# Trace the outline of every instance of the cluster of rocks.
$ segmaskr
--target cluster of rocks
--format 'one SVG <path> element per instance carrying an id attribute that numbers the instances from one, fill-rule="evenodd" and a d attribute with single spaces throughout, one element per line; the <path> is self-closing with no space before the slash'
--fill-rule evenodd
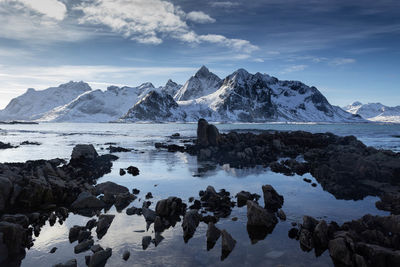
<path id="1" fill-rule="evenodd" d="M 320 221 L 309 216 L 303 216 L 303 222 L 299 228 L 292 228 L 289 232 L 289 237 L 298 239 L 302 250 L 307 251 L 314 249 L 316 256 L 318 256 L 328 249 L 335 266 L 353 267 L 384 266 L 400 266 L 400 215 L 380 216 L 365 215 L 360 219 L 347 222 L 340 226 L 334 222 L 328 223 L 322 219 Z"/>
<path id="2" fill-rule="evenodd" d="M 25 248 L 29 248 L 32 244 L 32 234 L 39 235 L 41 228 L 47 220 L 53 225 L 58 220 L 61 224 L 68 216 L 68 209 L 89 211 L 93 214 L 92 210 L 105 208 L 103 201 L 95 197 L 97 193 L 94 184 L 98 178 L 111 171 L 112 163 L 118 157 L 111 155 L 105 155 L 99 156 L 92 145 L 76 145 L 73 150 L 69 163 L 60 159 L 28 161 L 24 163 L 0 163 L 0 212 L 2 216 L 0 222 L 0 263 L 18 262 L 25 256 Z M 120 197 L 122 203 L 126 200 Z"/>
<path id="3" fill-rule="evenodd" d="M 227 164 L 234 168 L 253 167 L 257 165 L 269 167 L 274 171 L 288 175 L 310 173 L 320 183 L 324 190 L 329 192 L 339 199 L 349 199 L 358 200 L 370 195 L 382 197 L 386 195 L 385 199 L 400 199 L 400 154 L 389 150 L 382 150 L 368 147 L 353 136 L 337 136 L 331 133 L 318 133 L 314 134 L 302 131 L 283 132 L 273 131 L 266 131 L 259 134 L 230 132 L 226 134 L 220 134 L 215 126 L 200 118 L 198 123 L 196 144 L 180 146 L 179 150 L 197 156 L 198 160 L 215 162 L 222 165 Z M 399 205 L 390 205 L 383 199 L 379 206 L 395 214 L 400 214 Z M 298 158 L 305 159 L 299 162 Z"/>
<path id="4" fill-rule="evenodd" d="M 9 143 L 5 143 L 0 141 L 0 149 L 5 149 L 16 148 L 20 146 L 29 145 L 40 145 L 42 144 L 38 142 L 24 141 L 22 142 L 18 145 L 13 145 Z"/>

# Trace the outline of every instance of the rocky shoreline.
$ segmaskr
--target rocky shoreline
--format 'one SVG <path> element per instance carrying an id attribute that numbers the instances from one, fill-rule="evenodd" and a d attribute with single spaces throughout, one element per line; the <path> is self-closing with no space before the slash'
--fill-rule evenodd
<path id="1" fill-rule="evenodd" d="M 73 251 L 77 254 L 90 250 L 94 253 L 85 258 L 87 266 L 104 266 L 112 253 L 112 248 L 103 248 L 94 242 L 92 228 L 99 239 L 105 236 L 115 217 L 106 213 L 113 205 L 119 213 L 124 210 L 127 216 L 143 216 L 148 230 L 152 227 L 155 236 L 146 235 L 142 239 L 142 249 L 147 249 L 152 243 L 156 247 L 163 239 L 162 234 L 165 230 L 178 224 L 182 226 L 184 243 L 191 239 L 200 223 L 207 225 L 207 250 L 213 249 L 217 241 L 221 239 L 221 260 L 225 260 L 234 249 L 237 242 L 234 237 L 224 229 L 219 229 L 218 222 L 221 218 L 229 218 L 234 206 L 247 208 L 247 231 L 252 244 L 265 239 L 280 221 L 285 221 L 284 198 L 269 184 L 262 185 L 263 206 L 259 202 L 261 195 L 243 190 L 234 196 L 224 189 L 216 190 L 212 185 L 200 191 L 198 197 L 191 197 L 187 203 L 176 195 L 157 201 L 154 210 L 150 208 L 151 191 L 147 194 L 140 207 L 129 206 L 139 192 L 111 182 L 96 184 L 96 180 L 112 170 L 112 162 L 118 158 L 110 153 L 99 156 L 92 145 L 78 145 L 74 147 L 69 163 L 61 159 L 30 161 L 23 163 L 0 163 L 0 263 L 9 266 L 19 266 L 25 255 L 25 250 L 33 245 L 33 236 L 39 236 L 41 227 L 48 221 L 52 225 L 64 222 L 71 211 L 86 216 L 97 216 L 85 225 L 71 227 L 69 234 L 69 241 L 76 244 Z M 227 134 L 220 134 L 217 128 L 202 119 L 198 121 L 197 140 L 179 140 L 179 134 L 174 134 L 171 139 L 177 139 L 186 145 L 155 143 L 156 149 L 166 149 L 170 152 L 184 152 L 197 156 L 198 161 L 208 161 L 229 165 L 235 168 L 249 168 L 259 165 L 270 168 L 274 171 L 287 175 L 311 173 L 323 188 L 339 199 L 361 199 L 369 195 L 378 196 L 382 199 L 375 204 L 380 209 L 389 211 L 393 214 L 387 217 L 366 215 L 360 219 L 345 223 L 340 226 L 334 222 L 320 221 L 304 215 L 303 222 L 289 231 L 289 237 L 299 240 L 300 246 L 304 251 L 314 250 L 317 257 L 328 249 L 335 266 L 400 266 L 400 195 L 400 153 L 367 147 L 353 136 L 341 137 L 329 133 L 315 134 L 304 132 L 264 132 L 260 134 L 231 132 Z M 120 175 L 139 175 L 139 169 L 132 166 L 120 170 Z M 132 150 L 109 145 L 109 152 L 128 152 Z M 77 266 L 76 258 L 55 266 Z M 123 260 L 130 258 L 129 250 L 123 253 Z M 51 254 L 58 249 L 53 248 Z"/>

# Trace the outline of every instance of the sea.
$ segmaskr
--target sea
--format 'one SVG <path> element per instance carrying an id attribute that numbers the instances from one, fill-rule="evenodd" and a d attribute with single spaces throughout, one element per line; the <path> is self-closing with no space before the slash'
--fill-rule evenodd
<path id="1" fill-rule="evenodd" d="M 118 213 L 113 206 L 106 214 L 114 214 L 115 218 L 105 236 L 99 240 L 94 229 L 92 235 L 96 244 L 112 248 L 112 255 L 106 266 L 280 266 L 334 266 L 327 250 L 318 258 L 313 251 L 303 252 L 298 241 L 289 239 L 288 232 L 292 227 L 292 223 L 301 223 L 304 215 L 339 223 L 359 218 L 366 214 L 381 215 L 389 215 L 388 212 L 378 210 L 374 205 L 378 198 L 370 196 L 358 201 L 337 199 L 318 184 L 316 188 L 302 180 L 308 178 L 317 183 L 310 174 L 289 176 L 272 172 L 269 168 L 258 167 L 243 169 L 230 168 L 229 165 L 218 166 L 211 162 L 199 162 L 196 157 L 183 153 L 172 153 L 154 148 L 155 142 L 168 142 L 181 144 L 182 139 L 195 139 L 197 124 L 181 124 L 177 123 L 157 124 L 81 123 L 42 123 L 29 125 L 22 124 L 0 125 L 0 141 L 17 145 L 24 141 L 37 142 L 41 145 L 25 145 L 10 149 L 0 150 L 0 162 L 23 162 L 30 160 L 60 158 L 69 160 L 73 147 L 78 144 L 93 144 L 99 154 L 109 153 L 107 149 L 110 143 L 116 146 L 134 149 L 130 152 L 114 153 L 120 158 L 113 163 L 112 171 L 99 179 L 98 183 L 111 181 L 131 189 L 136 188 L 140 190 L 139 197 L 128 206 L 141 207 L 145 195 L 150 191 L 154 197 L 150 208 L 154 209 L 158 200 L 173 196 L 181 197 L 187 204 L 190 196 L 199 199 L 199 192 L 211 184 L 216 190 L 225 189 L 233 196 L 243 190 L 262 195 L 261 185 L 270 184 L 284 197 L 283 211 L 287 214 L 287 221 L 280 221 L 266 238 L 253 244 L 250 239 L 246 227 L 246 207 L 235 207 L 229 217 L 220 219 L 216 225 L 220 229 L 226 229 L 237 242 L 235 248 L 225 260 L 221 261 L 221 238 L 212 250 L 207 251 L 206 237 L 207 225 L 201 222 L 193 236 L 186 244 L 183 239 L 183 231 L 180 223 L 162 233 L 163 239 L 156 247 L 153 243 L 144 251 L 142 247 L 142 236 L 154 236 L 152 225 L 147 232 L 144 217 L 135 215 L 129 217 L 124 211 Z M 292 131 L 300 130 L 315 133 L 330 132 L 341 136 L 354 135 L 368 146 L 400 152 L 400 124 L 378 124 L 374 123 L 358 124 L 279 123 L 253 124 L 240 123 L 231 124 L 217 123 L 220 132 L 236 131 L 241 132 L 259 132 L 267 130 Z M 85 225 L 90 218 L 71 213 L 65 222 L 50 226 L 48 222 L 42 229 L 39 236 L 34 238 L 34 245 L 28 250 L 21 266 L 50 266 L 76 258 L 79 266 L 85 266 L 85 255 L 92 255 L 90 251 L 74 254 L 75 242 L 71 244 L 68 240 L 69 229 L 75 225 Z M 140 174 L 134 177 L 128 174 L 120 177 L 119 170 L 132 165 L 139 168 Z M 127 250 L 132 254 L 126 263 L 122 258 L 122 253 Z M 175 133 L 179 133 L 181 138 L 173 139 L 169 137 Z M 54 255 L 48 252 L 54 247 L 58 247 Z M 231 219 L 237 217 L 236 221 Z"/>

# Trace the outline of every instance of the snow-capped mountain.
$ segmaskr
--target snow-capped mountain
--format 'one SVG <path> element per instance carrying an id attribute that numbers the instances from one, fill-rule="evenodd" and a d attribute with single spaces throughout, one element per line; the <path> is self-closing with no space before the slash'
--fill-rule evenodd
<path id="1" fill-rule="evenodd" d="M 326 98 L 314 87 L 310 87 L 298 81 L 282 81 L 268 75 L 259 73 L 251 74 L 243 69 L 239 69 L 232 74 L 226 77 L 220 84 L 219 89 L 208 95 L 193 100 L 185 101 L 176 101 L 179 105 L 186 113 L 186 121 L 195 121 L 200 116 L 212 121 L 232 121 L 255 122 L 275 121 L 326 122 L 359 122 L 364 120 L 359 116 L 348 113 L 338 107 L 330 105 Z"/>
<path id="2" fill-rule="evenodd" d="M 239 69 L 222 80 L 203 66 L 182 86 L 170 80 L 162 87 L 156 88 L 149 82 L 136 87 L 123 87 L 109 86 L 106 91 L 98 90 L 92 90 L 86 83 L 70 83 L 42 91 L 29 90 L 24 95 L 12 100 L 5 110 L 0 111 L 0 114 L 15 114 L 14 117 L 4 119 L 23 120 L 31 120 L 51 122 L 88 122 L 133 121 L 169 121 L 194 122 L 201 118 L 205 118 L 210 121 L 243 122 L 293 121 L 298 122 L 365 122 L 359 115 L 349 113 L 336 106 L 332 106 L 322 94 L 314 87 L 310 87 L 298 81 L 281 81 L 274 77 L 262 73 L 251 74 L 243 69 Z"/>
<path id="3" fill-rule="evenodd" d="M 378 122 L 383 122 L 400 123 L 400 106 L 390 107 L 384 105 L 380 103 L 373 103 L 363 104 L 357 101 L 353 103 L 342 108 L 346 111 L 353 114 L 357 114 L 368 120 Z"/>
<path id="4" fill-rule="evenodd" d="M 66 105 L 60 106 L 48 112 L 41 117 L 38 121 L 69 122 L 107 122 L 116 120 L 124 115 L 130 108 L 147 94 L 150 90 L 154 89 L 153 83 L 145 83 L 137 87 L 122 87 L 112 86 L 108 87 L 106 91 L 99 90 L 94 90 L 81 95 Z"/>
<path id="5" fill-rule="evenodd" d="M 173 98 L 177 101 L 182 101 L 195 99 L 212 93 L 216 91 L 219 88 L 221 80 L 218 76 L 209 71 L 204 65 L 196 73 L 196 74 L 189 79 L 177 92 Z"/>
<path id="6" fill-rule="evenodd" d="M 158 90 L 152 90 L 135 104 L 120 120 L 135 121 L 154 121 L 158 122 L 171 121 L 185 121 L 186 114 L 179 106 L 172 97 L 172 96 L 162 91 Z"/>
<path id="7" fill-rule="evenodd" d="M 169 79 L 164 87 L 161 88 L 162 91 L 170 95 L 171 96 L 175 96 L 178 91 L 182 88 L 182 85 L 176 83 L 170 79 Z"/>
<path id="8" fill-rule="evenodd" d="M 4 110 L 0 110 L 0 120 L 35 120 L 40 118 L 47 112 L 55 108 L 66 104 L 70 102 L 80 95 L 86 92 L 91 91 L 91 87 L 85 82 L 71 82 L 73 81 L 63 84 L 57 87 L 51 87 L 47 89 L 38 91 L 32 88 L 30 88 L 23 94 L 11 100 Z"/>

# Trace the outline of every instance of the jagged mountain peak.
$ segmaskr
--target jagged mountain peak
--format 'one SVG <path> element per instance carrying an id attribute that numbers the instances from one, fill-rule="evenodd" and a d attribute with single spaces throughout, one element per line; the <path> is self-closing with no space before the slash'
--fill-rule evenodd
<path id="1" fill-rule="evenodd" d="M 202 77 L 206 77 L 211 74 L 212 74 L 207 67 L 203 65 L 196 73 L 194 76 L 199 78 Z"/>
<path id="2" fill-rule="evenodd" d="M 357 101 L 354 102 L 350 105 L 353 106 L 359 106 L 363 105 L 361 102 Z"/>
<path id="3" fill-rule="evenodd" d="M 87 83 L 83 81 L 76 82 L 74 81 L 70 81 L 68 82 L 60 85 L 57 87 L 72 90 L 77 90 L 75 89 L 82 90 L 91 90 L 91 88 L 88 83 Z"/>
<path id="4" fill-rule="evenodd" d="M 175 82 L 171 80 L 173 79 L 169 79 L 166 84 L 165 87 L 173 87 L 179 85 Z"/>

